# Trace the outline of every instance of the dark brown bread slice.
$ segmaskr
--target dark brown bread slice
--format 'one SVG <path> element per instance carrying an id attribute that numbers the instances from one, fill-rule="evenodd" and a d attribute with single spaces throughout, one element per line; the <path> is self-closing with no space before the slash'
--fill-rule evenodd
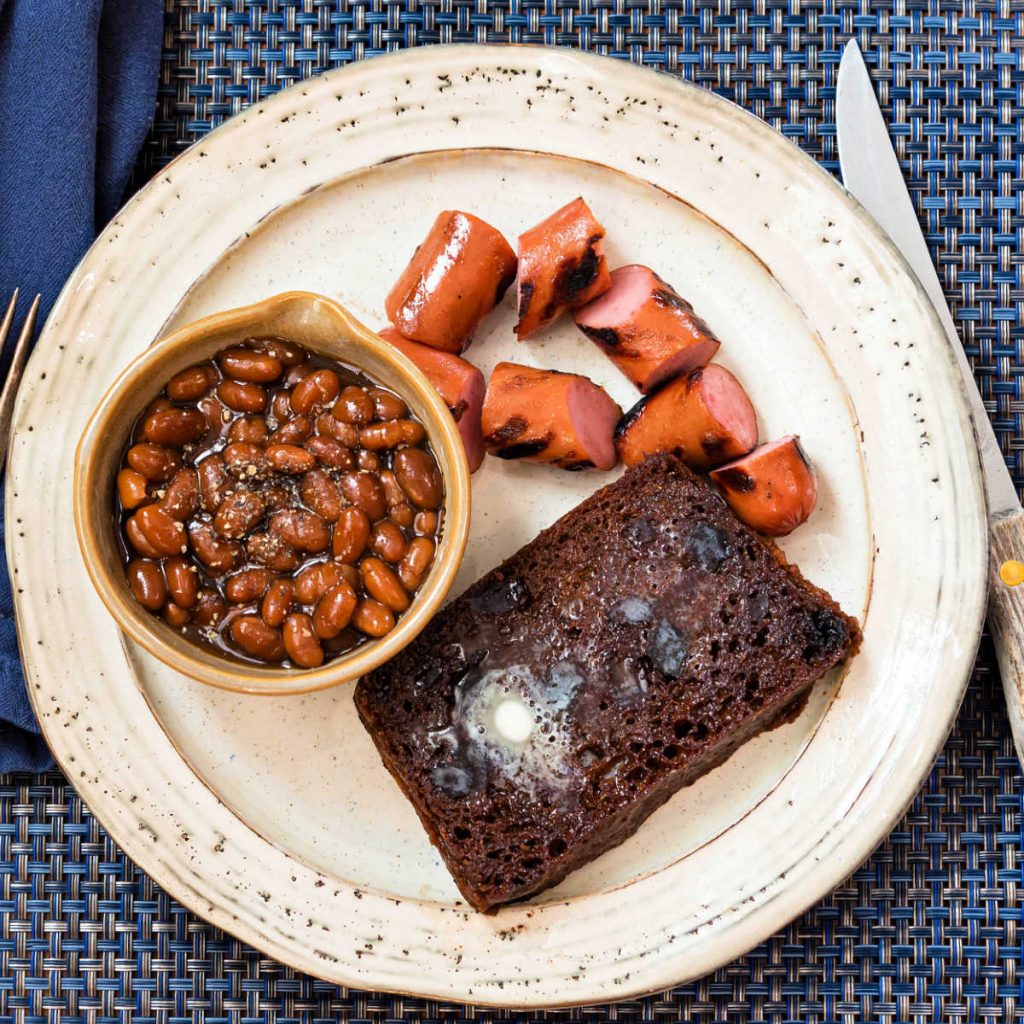
<path id="1" fill-rule="evenodd" d="M 443 610 L 409 648 L 359 683 L 354 699 L 387 767 L 410 799 L 467 901 L 483 912 L 536 893 L 629 836 L 665 799 L 727 758 L 739 745 L 794 710 L 815 680 L 857 648 L 859 625 L 737 519 L 710 485 L 672 456 L 655 456 L 589 498 Z"/>

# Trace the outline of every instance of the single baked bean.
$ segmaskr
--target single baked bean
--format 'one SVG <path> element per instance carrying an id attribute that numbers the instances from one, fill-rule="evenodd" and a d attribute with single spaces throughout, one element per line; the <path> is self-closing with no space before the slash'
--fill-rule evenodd
<path id="1" fill-rule="evenodd" d="M 227 434 L 227 438 L 230 443 L 246 443 L 260 445 L 268 440 L 268 429 L 264 416 L 251 415 L 240 417 L 232 423 Z"/>
<path id="2" fill-rule="evenodd" d="M 340 481 L 342 493 L 351 503 L 359 508 L 374 522 L 386 516 L 387 508 L 383 488 L 378 478 L 366 470 L 342 474 Z"/>
<path id="3" fill-rule="evenodd" d="M 189 536 L 197 557 L 212 575 L 221 575 L 229 572 L 235 568 L 241 557 L 241 550 L 238 544 L 218 537 L 211 524 L 193 521 L 189 526 Z"/>
<path id="4" fill-rule="evenodd" d="M 294 503 L 294 497 L 291 489 L 283 485 L 268 485 L 263 488 L 261 492 L 264 498 L 268 514 L 272 512 L 291 507 Z"/>
<path id="5" fill-rule="evenodd" d="M 135 518 L 131 517 L 125 523 L 125 532 L 128 540 L 134 550 L 146 558 L 157 559 L 162 558 L 162 552 L 152 545 L 143 533 Z"/>
<path id="6" fill-rule="evenodd" d="M 137 602 L 149 611 L 158 611 L 164 606 L 167 596 L 167 588 L 159 563 L 139 559 L 135 559 L 128 564 L 128 576 L 130 588 Z"/>
<path id="7" fill-rule="evenodd" d="M 410 594 L 414 594 L 423 580 L 406 568 L 404 562 L 397 565 L 396 572 L 403 585 Z"/>
<path id="8" fill-rule="evenodd" d="M 207 393 L 217 380 L 216 370 L 210 364 L 201 364 L 181 371 L 170 379 L 166 387 L 167 397 L 176 402 L 186 402 L 195 401 Z"/>
<path id="9" fill-rule="evenodd" d="M 407 501 L 406 495 L 398 483 L 393 471 L 390 469 L 382 469 L 377 474 L 384 490 L 386 503 L 389 508 Z"/>
<path id="10" fill-rule="evenodd" d="M 259 562 L 275 572 L 292 572 L 301 564 L 298 552 L 279 535 L 268 531 L 252 534 L 246 539 L 246 549 L 250 559 Z"/>
<path id="11" fill-rule="evenodd" d="M 417 512 L 413 524 L 413 531 L 419 536 L 431 536 L 436 533 L 438 526 L 438 517 L 436 512 L 427 510 Z"/>
<path id="12" fill-rule="evenodd" d="M 143 412 L 135 424 L 132 435 L 132 440 L 133 444 L 145 440 L 144 433 L 145 419 L 155 412 L 172 407 L 172 403 L 166 398 L 162 396 L 151 402 Z"/>
<path id="13" fill-rule="evenodd" d="M 219 365 L 225 374 L 240 382 L 267 383 L 277 380 L 284 370 L 281 361 L 270 354 L 239 347 L 225 349 L 217 358 Z"/>
<path id="14" fill-rule="evenodd" d="M 314 370 L 314 367 L 305 362 L 289 368 L 286 374 L 283 382 L 285 387 L 289 388 L 293 388 Z"/>
<path id="15" fill-rule="evenodd" d="M 210 394 L 200 399 L 196 404 L 198 409 L 206 419 L 210 429 L 206 437 L 206 448 L 210 446 L 228 433 L 232 424 L 233 413 L 214 395 Z"/>
<path id="16" fill-rule="evenodd" d="M 372 398 L 361 388 L 349 384 L 342 390 L 338 399 L 332 409 L 332 415 L 339 421 L 359 426 L 369 423 L 373 419 L 374 411 L 374 403 Z"/>
<path id="17" fill-rule="evenodd" d="M 232 380 L 224 380 L 217 387 L 217 397 L 228 407 L 236 411 L 251 413 L 261 412 L 266 408 L 267 396 L 266 389 L 259 384 L 251 383 L 242 383 Z"/>
<path id="18" fill-rule="evenodd" d="M 148 496 L 148 482 L 145 476 L 135 470 L 128 468 L 124 468 L 119 471 L 117 478 L 117 487 L 119 502 L 124 509 L 133 509 L 146 500 Z"/>
<path id="19" fill-rule="evenodd" d="M 389 520 L 382 520 L 373 527 L 370 548 L 382 559 L 387 562 L 396 563 L 401 560 L 405 552 L 407 545 L 404 533 L 396 524 Z"/>
<path id="20" fill-rule="evenodd" d="M 176 629 L 180 629 L 188 624 L 191 619 L 191 613 L 187 610 L 176 603 L 172 601 L 166 604 L 163 609 L 163 617 L 169 626 Z"/>
<path id="21" fill-rule="evenodd" d="M 306 473 L 300 481 L 300 496 L 305 505 L 324 520 L 330 522 L 336 522 L 343 507 L 343 500 L 338 486 L 328 474 L 320 469 L 313 469 Z"/>
<path id="22" fill-rule="evenodd" d="M 428 451 L 415 448 L 407 448 L 396 452 L 393 461 L 393 467 L 397 480 L 413 504 L 420 508 L 437 509 L 443 501 L 443 482 L 441 474 L 434 459 Z"/>
<path id="23" fill-rule="evenodd" d="M 230 540 L 241 539 L 262 521 L 266 513 L 266 506 L 262 495 L 256 492 L 238 491 L 224 499 L 213 520 L 214 527 L 221 536 Z"/>
<path id="24" fill-rule="evenodd" d="M 229 480 L 224 466 L 224 462 L 220 454 L 213 454 L 204 459 L 198 465 L 197 469 L 199 480 L 202 508 L 207 512 L 213 513 L 217 510 L 224 499 Z"/>
<path id="25" fill-rule="evenodd" d="M 425 437 L 424 428 L 416 421 L 405 419 L 399 419 L 376 423 L 362 427 L 360 431 L 360 443 L 363 448 L 373 451 L 389 450 L 402 446 L 421 444 Z"/>
<path id="26" fill-rule="evenodd" d="M 271 415 L 279 422 L 288 420 L 292 413 L 290 401 L 290 392 L 286 390 L 280 390 L 275 393 L 271 403 Z"/>
<path id="27" fill-rule="evenodd" d="M 340 562 L 334 562 L 338 567 L 341 574 L 341 578 L 350 585 L 354 589 L 361 588 L 361 577 L 356 565 L 350 563 Z"/>
<path id="28" fill-rule="evenodd" d="M 256 445 L 244 442 L 237 442 L 228 445 L 222 453 L 227 472 L 239 479 L 260 479 L 266 475 L 268 466 L 264 450 Z"/>
<path id="29" fill-rule="evenodd" d="M 357 468 L 377 474 L 381 467 L 381 463 L 379 455 L 375 452 L 365 449 L 359 449 L 356 460 Z"/>
<path id="30" fill-rule="evenodd" d="M 370 519 L 363 510 L 353 505 L 343 509 L 334 528 L 332 552 L 335 558 L 343 562 L 353 563 L 357 561 L 365 550 L 369 540 L 371 529 Z"/>
<path id="31" fill-rule="evenodd" d="M 223 598 L 214 589 L 204 588 L 200 591 L 197 602 L 192 611 L 193 621 L 202 626 L 207 627 L 214 626 L 222 621 L 227 611 L 227 606 Z"/>
<path id="32" fill-rule="evenodd" d="M 409 529 L 413 525 L 415 517 L 415 512 L 412 506 L 407 502 L 403 502 L 388 509 L 389 518 L 397 525 L 403 529 Z"/>
<path id="33" fill-rule="evenodd" d="M 422 444 L 426 438 L 426 433 L 424 427 L 419 422 L 409 419 L 403 419 L 395 422 L 400 423 L 403 436 L 399 445 L 412 446 Z"/>
<path id="34" fill-rule="evenodd" d="M 331 529 L 320 517 L 309 511 L 299 508 L 277 511 L 269 518 L 269 533 L 279 535 L 282 540 L 297 550 L 315 554 L 325 550 L 331 545 Z"/>
<path id="35" fill-rule="evenodd" d="M 183 521 L 189 518 L 198 510 L 200 503 L 199 477 L 197 471 L 189 466 L 179 470 L 168 484 L 159 503 L 160 509 L 175 520 Z"/>
<path id="36" fill-rule="evenodd" d="M 166 397 L 160 396 L 155 399 L 147 406 L 142 415 L 142 422 L 154 413 L 172 408 L 174 404 Z"/>
<path id="37" fill-rule="evenodd" d="M 292 582 L 286 579 L 277 579 L 271 584 L 263 598 L 261 605 L 261 616 L 267 625 L 276 628 L 280 627 L 291 609 L 294 593 L 294 588 Z"/>
<path id="38" fill-rule="evenodd" d="M 310 566 L 298 573 L 294 581 L 294 596 L 302 605 L 313 605 L 322 597 L 325 592 L 343 581 L 345 577 L 338 562 L 328 561 Z"/>
<path id="39" fill-rule="evenodd" d="M 397 574 L 381 560 L 375 557 L 368 557 L 363 559 L 359 566 L 365 589 L 368 594 L 395 612 L 405 611 L 409 606 L 409 597 Z"/>
<path id="40" fill-rule="evenodd" d="M 359 428 L 351 424 L 345 423 L 336 419 L 329 413 L 319 415 L 314 423 L 317 433 L 323 436 L 332 438 L 340 442 L 344 447 L 353 448 L 358 445 L 359 435 Z"/>
<path id="41" fill-rule="evenodd" d="M 280 633 L 266 625 L 261 618 L 255 615 L 244 615 L 236 618 L 231 622 L 230 629 L 232 640 L 245 653 L 262 661 L 275 662 L 283 659 L 285 652 Z"/>
<path id="42" fill-rule="evenodd" d="M 272 470 L 289 474 L 299 474 L 307 472 L 316 465 L 316 458 L 312 453 L 298 446 L 289 444 L 269 445 L 266 450 L 266 458 Z"/>
<path id="43" fill-rule="evenodd" d="M 143 424 L 143 436 L 149 442 L 161 445 L 180 446 L 193 443 L 203 437 L 208 431 L 210 426 L 206 418 L 197 408 L 177 408 L 173 407 L 155 412 L 146 417 Z"/>
<path id="44" fill-rule="evenodd" d="M 148 505 L 139 509 L 133 517 L 142 533 L 149 542 L 151 546 L 165 556 L 182 553 L 188 548 L 184 525 L 174 519 L 156 505 Z"/>
<path id="45" fill-rule="evenodd" d="M 159 445 L 148 443 L 140 443 L 131 447 L 126 454 L 126 460 L 131 468 L 153 482 L 161 482 L 170 479 L 181 465 L 181 457 L 179 453 Z"/>
<path id="46" fill-rule="evenodd" d="M 305 613 L 291 613 L 284 621 L 283 632 L 284 647 L 290 659 L 301 667 L 308 668 L 317 667 L 324 662 L 324 652 L 321 644 L 315 633 L 312 617 Z"/>
<path id="47" fill-rule="evenodd" d="M 307 439 L 304 446 L 307 451 L 311 452 L 319 463 L 333 469 L 350 469 L 354 467 L 355 461 L 351 450 L 332 438 L 316 435 Z"/>
<path id="48" fill-rule="evenodd" d="M 305 362 L 307 355 L 303 349 L 283 339 L 276 338 L 254 339 L 248 343 L 259 351 L 265 352 L 277 358 L 284 366 L 289 367 Z"/>
<path id="49" fill-rule="evenodd" d="M 229 601 L 236 604 L 251 604 L 261 598 L 274 578 L 272 573 L 268 570 L 263 568 L 253 568 L 240 571 L 227 579 L 224 589 L 225 594 Z"/>
<path id="50" fill-rule="evenodd" d="M 297 416 L 278 427 L 267 440 L 269 444 L 285 444 L 300 445 L 312 434 L 312 424 L 308 416 Z"/>
<path id="51" fill-rule="evenodd" d="M 197 572 L 186 558 L 179 556 L 166 559 L 164 566 L 164 571 L 168 588 L 175 604 L 183 609 L 189 609 L 194 606 L 198 598 L 199 589 Z"/>
<path id="52" fill-rule="evenodd" d="M 377 420 L 382 421 L 394 420 L 408 416 L 408 406 L 400 397 L 384 389 L 375 387 L 368 389 L 367 393 L 374 403 L 374 415 Z"/>
<path id="53" fill-rule="evenodd" d="M 321 639 L 329 640 L 339 635 L 348 625 L 358 601 L 355 590 L 346 582 L 341 582 L 325 593 L 316 605 L 313 616 L 314 630 Z"/>
<path id="54" fill-rule="evenodd" d="M 415 592 L 420 586 L 427 571 L 433 560 L 435 553 L 435 543 L 428 537 L 417 537 L 410 542 L 405 554 L 397 567 L 399 577 L 404 587 L 411 592 Z"/>
<path id="55" fill-rule="evenodd" d="M 360 469 L 364 469 L 376 476 L 381 467 L 381 458 L 376 452 L 372 452 L 368 449 L 359 449 L 359 453 L 355 458 L 355 464 Z"/>
<path id="56" fill-rule="evenodd" d="M 313 371 L 293 387 L 291 395 L 291 407 L 297 414 L 307 414 L 332 404 L 338 396 L 341 389 L 340 379 L 333 370 L 322 368 Z"/>
<path id="57" fill-rule="evenodd" d="M 386 635 L 395 625 L 394 615 L 390 609 L 374 599 L 363 599 L 357 605 L 352 616 L 351 625 L 364 634 L 376 638 Z"/>

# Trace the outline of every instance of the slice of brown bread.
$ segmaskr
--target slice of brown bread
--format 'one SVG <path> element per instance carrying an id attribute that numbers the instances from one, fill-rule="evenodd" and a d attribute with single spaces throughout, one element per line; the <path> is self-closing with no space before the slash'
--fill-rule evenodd
<path id="1" fill-rule="evenodd" d="M 628 837 L 665 800 L 727 758 L 742 743 L 794 711 L 816 679 L 855 650 L 860 640 L 859 624 L 739 521 L 709 483 L 671 456 L 655 456 L 589 498 L 448 606 L 407 650 L 360 682 L 354 699 L 386 765 L 406 793 L 468 902 L 483 912 L 534 894 Z"/>

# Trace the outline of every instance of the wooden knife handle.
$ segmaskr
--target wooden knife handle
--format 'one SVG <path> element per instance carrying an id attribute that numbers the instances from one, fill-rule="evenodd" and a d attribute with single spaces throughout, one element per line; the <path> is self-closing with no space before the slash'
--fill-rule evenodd
<path id="1" fill-rule="evenodd" d="M 1024 761 L 1024 511 L 1017 511 L 993 520 L 990 527 L 990 595 L 988 619 L 997 657 L 1015 746 L 1019 757 Z"/>

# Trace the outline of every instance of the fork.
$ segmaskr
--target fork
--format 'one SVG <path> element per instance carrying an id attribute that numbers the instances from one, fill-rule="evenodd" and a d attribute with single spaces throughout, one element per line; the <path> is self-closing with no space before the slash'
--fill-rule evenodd
<path id="1" fill-rule="evenodd" d="M 0 392 L 0 466 L 5 465 L 9 444 L 15 399 L 27 359 L 41 297 L 37 294 L 26 317 L 15 344 L 7 377 Z M 13 322 L 20 290 L 15 290 L 0 325 L 0 355 L 6 352 L 8 336 Z"/>

